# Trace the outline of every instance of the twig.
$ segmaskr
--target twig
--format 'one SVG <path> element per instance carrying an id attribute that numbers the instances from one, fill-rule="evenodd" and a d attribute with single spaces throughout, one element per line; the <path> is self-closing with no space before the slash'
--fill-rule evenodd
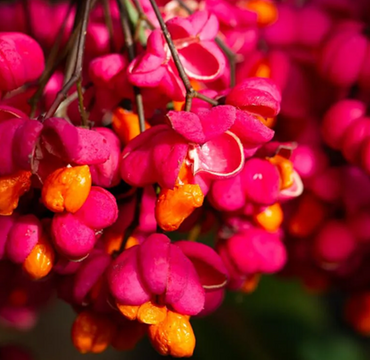
<path id="1" fill-rule="evenodd" d="M 56 69 L 59 65 L 64 59 L 67 54 L 70 47 L 77 35 L 77 31 L 73 32 L 65 47 L 65 48 L 61 55 L 59 52 L 61 42 L 66 26 L 68 18 L 72 10 L 75 2 L 71 0 L 66 15 L 60 28 L 58 34 L 52 47 L 46 62 L 45 66 L 45 70 L 41 76 L 38 81 L 38 89 L 29 101 L 31 108 L 30 116 L 31 118 L 35 116 L 37 105 L 43 93 L 45 87 L 50 78 Z M 58 55 L 60 56 L 58 60 L 57 59 Z"/>
<path id="2" fill-rule="evenodd" d="M 135 41 L 139 38 L 139 34 L 141 26 L 142 23 L 145 22 L 149 28 L 150 30 L 154 30 L 156 28 L 155 26 L 150 20 L 144 12 L 143 7 L 142 9 L 141 3 L 137 0 L 133 0 L 133 1 L 138 13 L 138 18 L 137 23 L 135 29 L 134 37 Z"/>
<path id="3" fill-rule="evenodd" d="M 180 59 L 176 48 L 162 16 L 155 0 L 150 0 L 151 5 L 154 11 L 159 23 L 166 41 L 171 53 L 174 62 L 178 71 L 180 77 L 183 83 L 186 90 L 185 111 L 191 111 L 192 99 L 195 97 L 199 98 L 215 106 L 219 104 L 217 101 L 197 92 L 194 90 L 186 73 Z"/>
<path id="4" fill-rule="evenodd" d="M 82 82 L 81 77 L 79 77 L 76 83 L 78 98 L 79 111 L 81 115 L 82 120 L 81 123 L 84 126 L 88 126 L 88 118 L 84 105 L 84 99 L 83 95 Z"/>
<path id="5" fill-rule="evenodd" d="M 62 117 L 62 115 L 71 103 L 77 99 L 78 99 L 79 95 L 77 89 L 76 91 L 69 95 L 59 106 L 55 114 L 58 117 Z M 93 84 L 91 82 L 81 88 L 81 92 L 84 94 Z M 66 116 L 66 120 L 68 121 L 68 119 Z"/>
<path id="6" fill-rule="evenodd" d="M 191 8 L 187 5 L 186 5 L 184 1 L 180 0 L 177 0 L 178 4 L 185 10 L 189 13 L 187 14 L 192 14 L 193 12 Z"/>
<path id="7" fill-rule="evenodd" d="M 129 21 L 128 13 L 126 5 L 123 0 L 116 0 L 119 7 L 121 22 L 125 40 L 125 45 L 127 49 L 129 61 L 131 62 L 135 57 L 135 47 L 130 26 Z M 145 132 L 145 119 L 144 112 L 143 101 L 140 89 L 135 86 L 133 86 L 139 121 L 140 132 Z"/>
<path id="8" fill-rule="evenodd" d="M 28 34 L 32 37 L 34 37 L 34 35 L 32 23 L 32 17 L 30 16 L 29 1 L 27 0 L 22 0 L 22 6 L 24 11 L 26 22 L 26 33 Z"/>
<path id="9" fill-rule="evenodd" d="M 236 54 L 222 41 L 220 37 L 216 36 L 215 41 L 216 43 L 223 52 L 228 59 L 230 67 L 230 87 L 234 87 L 235 85 L 236 71 Z"/>
<path id="10" fill-rule="evenodd" d="M 230 67 L 230 87 L 234 87 L 235 85 L 236 55 L 226 44 L 218 35 L 215 39 L 216 43 L 223 52 L 228 59 Z M 181 0 L 177 0 L 178 3 L 182 8 L 188 12 L 188 14 L 192 14 L 194 12 Z"/>
<path id="11" fill-rule="evenodd" d="M 85 0 L 83 10 L 81 27 L 80 28 L 77 49 L 76 61 L 73 73 L 69 80 L 65 83 L 63 87 L 59 92 L 57 96 L 52 105 L 44 117 L 45 118 L 51 117 L 55 112 L 59 106 L 62 101 L 66 98 L 68 92 L 71 88 L 77 81 L 81 79 L 84 52 L 87 26 L 89 14 L 91 8 L 91 4 L 92 0 Z M 86 118 L 84 118 L 84 114 L 81 112 L 82 120 L 82 125 L 87 126 Z"/>
<path id="12" fill-rule="evenodd" d="M 143 7 L 142 9 L 141 3 L 137 0 L 133 0 L 135 6 L 138 12 L 139 18 L 140 19 L 144 20 L 147 24 L 150 29 L 153 30 L 156 28 L 155 26 L 150 20 L 144 12 Z"/>
<path id="13" fill-rule="evenodd" d="M 115 46 L 114 37 L 114 33 L 112 19 L 110 9 L 109 1 L 107 0 L 102 0 L 103 4 L 103 9 L 105 22 L 109 33 L 110 47 L 111 51 L 114 52 L 116 51 Z"/>

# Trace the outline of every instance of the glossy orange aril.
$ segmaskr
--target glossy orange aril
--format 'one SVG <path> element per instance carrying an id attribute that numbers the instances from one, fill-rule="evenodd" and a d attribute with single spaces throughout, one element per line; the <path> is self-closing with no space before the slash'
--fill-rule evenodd
<path id="1" fill-rule="evenodd" d="M 150 325 L 148 331 L 149 338 L 154 348 L 162 355 L 170 355 L 174 357 L 189 357 L 193 355 L 196 342 L 195 336 L 189 320 L 188 316 L 179 314 L 168 310 L 166 318 L 164 321 L 155 325 Z"/>
<path id="2" fill-rule="evenodd" d="M 41 237 L 26 259 L 23 264 L 23 268 L 26 272 L 32 279 L 37 280 L 42 278 L 49 274 L 52 269 L 54 262 L 55 253 L 53 248 L 49 241 L 45 238 Z"/>
<path id="3" fill-rule="evenodd" d="M 116 328 L 113 322 L 108 317 L 94 313 L 91 311 L 83 311 L 78 315 L 73 324 L 72 329 L 72 341 L 77 350 L 82 354 L 89 353 L 101 353 L 109 346 L 115 334 Z"/>
<path id="4" fill-rule="evenodd" d="M 288 188 L 292 186 L 294 181 L 294 177 L 293 176 L 294 172 L 294 168 L 292 162 L 284 157 L 280 155 L 276 155 L 273 157 L 267 159 L 272 163 L 272 164 L 276 166 L 279 172 L 280 176 L 280 189 L 283 190 Z"/>
<path id="5" fill-rule="evenodd" d="M 176 231 L 183 221 L 197 208 L 203 205 L 204 196 L 199 185 L 195 184 L 183 184 L 185 185 L 175 186 L 174 190 L 168 189 L 162 189 L 157 200 L 155 211 L 155 216 L 158 224 L 164 231 Z"/>
<path id="6" fill-rule="evenodd" d="M 140 130 L 139 121 L 138 115 L 130 111 L 125 110 L 121 108 L 117 108 L 113 113 L 113 121 L 112 125 L 115 132 L 120 139 L 123 144 L 125 145 L 131 140 L 140 134 Z M 146 130 L 150 128 L 150 125 L 145 121 L 145 128 Z"/>
<path id="7" fill-rule="evenodd" d="M 48 209 L 54 212 L 60 212 L 67 211 L 73 213 L 79 210 L 86 200 L 90 192 L 91 186 L 91 174 L 88 165 L 82 165 L 84 166 L 68 167 L 58 169 L 49 175 L 44 182 L 42 192 L 42 201 Z"/>
<path id="8" fill-rule="evenodd" d="M 267 0 L 248 0 L 246 1 L 242 1 L 242 5 L 249 10 L 257 13 L 257 21 L 258 25 L 262 26 L 266 26 L 271 24 L 275 22 L 278 18 L 278 10 L 274 2 Z"/>
<path id="9" fill-rule="evenodd" d="M 256 223 L 266 230 L 272 232 L 273 232 L 277 231 L 282 223 L 284 215 L 280 204 L 276 203 L 272 205 L 267 207 L 262 211 L 254 215 L 254 219 Z"/>
<path id="10" fill-rule="evenodd" d="M 31 175 L 32 175 L 30 171 L 19 171 L 14 174 L 0 177 L 0 215 L 6 216 L 12 214 L 14 209 L 16 209 L 18 205 L 19 199 L 25 192 L 29 191 L 31 184 Z"/>

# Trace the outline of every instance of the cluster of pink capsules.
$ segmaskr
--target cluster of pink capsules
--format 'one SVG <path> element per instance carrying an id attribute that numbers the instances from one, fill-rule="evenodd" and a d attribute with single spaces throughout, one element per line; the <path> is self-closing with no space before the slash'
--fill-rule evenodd
<path id="1" fill-rule="evenodd" d="M 365 33 L 367 1 L 312 0 L 299 7 L 293 0 L 280 5 L 271 0 L 217 1 L 94 0 L 52 2 L 36 0 L 0 4 L 0 322 L 7 326 L 29 330 L 37 320 L 37 315 L 55 292 L 77 312 L 72 328 L 72 342 L 81 353 L 104 351 L 110 345 L 119 350 L 130 350 L 146 334 L 159 354 L 181 357 L 192 356 L 196 341 L 189 317 L 209 315 L 221 305 L 226 290 L 252 292 L 261 275 L 279 272 L 285 276 L 299 276 L 308 287 L 322 290 L 336 285 L 348 291 L 347 319 L 362 333 L 370 333 L 370 295 L 365 290 L 370 281 L 366 271 L 370 239 L 370 120 L 365 116 L 370 94 L 370 45 Z M 181 241 L 170 240 L 174 231 L 178 231 Z"/>

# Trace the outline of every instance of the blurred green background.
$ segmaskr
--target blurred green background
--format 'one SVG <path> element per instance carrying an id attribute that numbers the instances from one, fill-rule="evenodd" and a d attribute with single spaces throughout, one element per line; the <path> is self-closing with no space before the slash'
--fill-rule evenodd
<path id="1" fill-rule="evenodd" d="M 229 293 L 222 307 L 214 314 L 206 318 L 192 320 L 197 342 L 193 359 L 298 360 L 370 360 L 370 341 L 357 335 L 342 321 L 342 296 L 338 293 L 322 295 L 309 294 L 298 282 L 274 277 L 264 277 L 256 291 L 252 294 Z M 2 329 L 0 332 L 1 344 L 12 343 L 22 344 L 30 349 L 37 360 L 78 360 L 153 359 L 162 358 L 154 352 L 147 340 L 143 340 L 133 352 L 120 353 L 110 350 L 98 355 L 80 355 L 73 347 L 70 340 L 70 328 L 75 315 L 68 305 L 57 301 L 44 311 L 36 328 L 27 334 Z"/>

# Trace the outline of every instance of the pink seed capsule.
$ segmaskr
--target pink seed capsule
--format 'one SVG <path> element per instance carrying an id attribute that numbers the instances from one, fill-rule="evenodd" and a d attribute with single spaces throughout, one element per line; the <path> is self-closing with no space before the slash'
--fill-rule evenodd
<path id="1" fill-rule="evenodd" d="M 16 221 L 17 216 L 14 212 L 13 215 L 9 216 L 0 216 L 0 260 L 2 259 L 5 253 L 6 247 L 8 241 L 8 237 L 11 229 L 14 225 Z"/>
<path id="2" fill-rule="evenodd" d="M 19 170 L 13 158 L 14 152 L 13 150 L 14 146 L 14 138 L 17 131 L 19 127 L 21 127 L 25 120 L 18 118 L 14 118 L 12 119 L 8 119 L 1 122 L 0 123 L 0 176 L 9 175 Z"/>
<path id="3" fill-rule="evenodd" d="M 100 187 L 92 186 L 89 195 L 84 204 L 74 215 L 84 224 L 89 227 L 93 229 L 102 229 L 107 227 L 113 224 L 116 220 L 118 216 L 118 209 L 116 201 L 114 197 L 111 193 L 104 189 Z"/>
<path id="4" fill-rule="evenodd" d="M 346 225 L 338 221 L 332 220 L 323 227 L 315 239 L 314 244 L 314 250 L 317 260 L 321 262 L 323 261 L 327 263 L 340 263 L 346 261 L 354 251 L 356 246 L 355 238 Z"/>
<path id="5" fill-rule="evenodd" d="M 260 272 L 267 273 L 273 273 L 279 271 L 284 265 L 286 261 L 286 251 L 282 242 L 277 234 L 268 232 L 262 229 L 251 227 L 250 229 L 232 236 L 227 242 L 227 247 L 228 257 L 240 273 L 247 275 Z"/>
<path id="6" fill-rule="evenodd" d="M 369 90 L 370 84 L 370 44 L 368 41 L 366 52 L 362 66 L 362 68 L 359 75 L 358 80 L 360 87 L 364 89 Z"/>
<path id="7" fill-rule="evenodd" d="M 102 251 L 94 250 L 87 259 L 83 261 L 81 265 L 78 269 L 75 275 L 74 281 L 73 294 L 74 299 L 77 303 L 82 304 L 90 291 L 103 275 L 111 261 L 111 259 L 109 255 Z"/>
<path id="8" fill-rule="evenodd" d="M 256 158 L 254 158 L 245 162 L 245 166 L 241 174 L 242 182 L 247 198 L 251 201 L 261 205 L 271 205 L 277 201 L 280 189 L 280 176 L 277 168 L 268 161 Z"/>
<path id="9" fill-rule="evenodd" d="M 0 91 L 11 91 L 21 86 L 26 83 L 37 79 L 42 73 L 44 69 L 44 57 L 43 52 L 39 44 L 33 39 L 26 34 L 9 32 L 11 33 L 0 33 Z"/>
<path id="10" fill-rule="evenodd" d="M 344 156 L 348 161 L 356 164 L 360 163 L 361 155 L 361 148 L 363 144 L 366 139 L 370 138 L 370 118 L 366 117 L 362 117 L 356 121 L 351 124 L 347 129 L 345 135 L 343 139 L 342 150 Z"/>
<path id="11" fill-rule="evenodd" d="M 342 148 L 343 139 L 346 132 L 349 126 L 356 120 L 364 116 L 366 109 L 366 105 L 362 102 L 358 100 L 350 99 L 346 99 L 338 102 L 329 108 L 324 117 L 323 122 L 321 126 L 321 130 L 324 141 L 331 147 L 338 150 Z"/>
<path id="12" fill-rule="evenodd" d="M 347 224 L 350 230 L 354 235 L 358 243 L 370 243 L 370 214 L 366 211 L 360 211 L 351 216 Z"/>
<path id="13" fill-rule="evenodd" d="M 296 40 L 297 34 L 297 17 L 293 7 L 291 7 L 288 5 L 279 5 L 278 8 L 278 18 L 276 22 L 266 28 L 264 36 L 268 44 L 275 45 L 289 45 L 293 44 Z"/>
<path id="14" fill-rule="evenodd" d="M 241 178 L 240 173 L 234 177 L 229 179 L 222 180 L 218 180 L 214 181 L 209 195 L 212 205 L 217 209 L 223 211 L 234 211 L 240 209 L 244 206 L 246 201 L 241 182 Z"/>
<path id="15" fill-rule="evenodd" d="M 361 24 L 356 24 L 350 23 L 344 25 L 331 36 L 324 46 L 321 55 L 319 66 L 321 74 L 326 78 L 336 85 L 343 87 L 350 87 L 357 81 L 364 60 L 368 42 L 366 38 L 361 32 Z"/>
<path id="16" fill-rule="evenodd" d="M 99 128 L 94 129 L 105 138 L 110 148 L 110 154 L 108 160 L 103 163 L 90 166 L 90 170 L 93 184 L 107 188 L 113 187 L 119 184 L 120 180 L 119 164 L 121 152 L 120 142 L 119 139 L 112 130 L 105 128 Z"/>
<path id="17" fill-rule="evenodd" d="M 83 223 L 73 214 L 69 213 L 55 214 L 52 222 L 51 231 L 53 242 L 57 249 L 61 254 L 69 259 L 75 260 L 79 260 L 87 256 L 93 250 L 96 240 L 95 231 Z"/>
<path id="18" fill-rule="evenodd" d="M 366 138 L 362 143 L 360 151 L 360 161 L 362 168 L 367 172 L 365 173 L 370 174 L 370 138 Z"/>
<path id="19" fill-rule="evenodd" d="M 315 47 L 319 46 L 327 34 L 330 29 L 332 25 L 330 16 L 325 12 L 318 7 L 308 5 L 303 7 L 298 11 L 296 15 L 297 23 L 297 42 L 305 46 Z"/>
<path id="20" fill-rule="evenodd" d="M 23 263 L 36 245 L 41 237 L 42 233 L 42 227 L 41 223 L 37 217 L 31 214 L 29 214 L 18 218 L 13 226 L 10 230 L 6 247 L 6 251 L 9 258 L 14 262 L 19 264 Z"/>
<path id="21" fill-rule="evenodd" d="M 69 123 L 65 119 L 59 118 L 50 118 L 45 120 L 42 136 L 43 145 L 48 152 L 67 162 L 84 165 L 89 165 L 102 163 L 109 159 L 110 149 L 106 139 L 96 131 L 76 127 Z"/>
<path id="22" fill-rule="evenodd" d="M 30 171 L 32 167 L 32 162 L 35 154 L 37 142 L 39 141 L 40 136 L 43 126 L 41 122 L 29 119 L 24 119 L 23 124 L 19 127 L 17 129 L 14 136 L 13 151 L 13 156 L 14 160 L 18 167 L 24 170 Z"/>
<path id="23" fill-rule="evenodd" d="M 343 189 L 343 186 L 340 169 L 336 167 L 329 167 L 323 171 L 315 176 L 312 180 L 308 187 L 309 187 L 317 197 L 327 202 L 333 202 L 338 201 L 341 197 Z"/>

